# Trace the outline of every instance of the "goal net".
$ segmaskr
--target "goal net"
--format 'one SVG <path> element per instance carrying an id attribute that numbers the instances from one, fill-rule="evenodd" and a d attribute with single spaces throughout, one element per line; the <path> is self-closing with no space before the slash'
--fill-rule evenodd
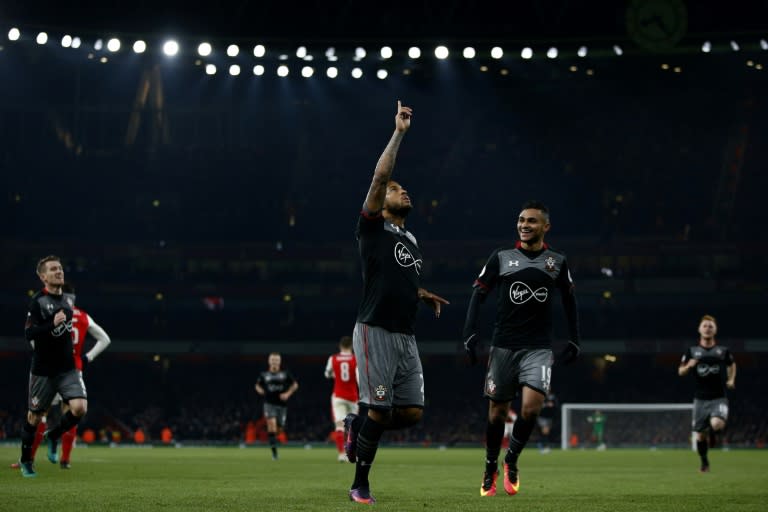
<path id="1" fill-rule="evenodd" d="M 641 447 L 650 448 L 685 448 L 691 446 L 691 432 L 693 403 L 660 403 L 638 404 L 603 403 L 568 403 L 561 406 L 562 415 L 561 444 L 563 450 L 569 449 L 590 448 L 596 449 Z"/>

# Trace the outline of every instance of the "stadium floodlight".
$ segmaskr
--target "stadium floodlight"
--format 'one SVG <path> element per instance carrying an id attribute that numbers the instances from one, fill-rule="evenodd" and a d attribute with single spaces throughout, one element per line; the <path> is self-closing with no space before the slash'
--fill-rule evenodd
<path id="1" fill-rule="evenodd" d="M 37 34 L 36 40 L 37 44 L 42 45 L 46 44 L 48 39 L 48 36 L 46 32 L 41 32 Z"/>
<path id="2" fill-rule="evenodd" d="M 357 67 L 354 67 L 351 72 L 351 76 L 356 79 L 358 79 L 362 77 L 363 76 L 363 72 L 361 68 Z"/>
<path id="3" fill-rule="evenodd" d="M 338 75 L 338 68 L 331 66 L 332 67 L 328 67 L 326 71 L 326 75 L 330 78 L 336 78 Z"/>
<path id="4" fill-rule="evenodd" d="M 205 73 L 208 75 L 215 75 L 217 70 L 215 64 L 210 63 L 205 66 Z"/>
<path id="5" fill-rule="evenodd" d="M 306 66 L 302 67 L 301 73 L 304 78 L 309 78 L 314 74 L 314 70 L 315 69 L 310 66 Z"/>
<path id="6" fill-rule="evenodd" d="M 166 56 L 173 57 L 177 55 L 179 51 L 179 45 L 177 41 L 173 40 L 169 40 L 164 43 L 162 48 L 163 52 Z"/>
<path id="7" fill-rule="evenodd" d="M 581 46 L 577 51 L 577 55 L 582 58 L 587 56 L 588 52 L 588 50 L 586 46 Z"/>
<path id="8" fill-rule="evenodd" d="M 73 38 L 71 46 L 73 49 L 77 49 L 81 46 L 82 42 L 80 38 L 76 36 L 76 37 Z"/>
<path id="9" fill-rule="evenodd" d="M 522 49 L 521 53 L 521 57 L 524 59 L 531 59 L 533 56 L 533 51 L 530 47 L 526 47 Z"/>
<path id="10" fill-rule="evenodd" d="M 447 47 L 442 45 L 436 47 L 434 51 L 435 57 L 441 60 L 442 60 L 446 59 L 449 55 L 449 51 Z"/>
<path id="11" fill-rule="evenodd" d="M 64 35 L 61 40 L 61 46 L 65 48 L 67 48 L 71 47 L 72 43 L 72 37 L 69 35 Z"/>
<path id="12" fill-rule="evenodd" d="M 9 30 L 7 38 L 12 41 L 17 41 L 20 37 L 21 34 L 19 29 L 15 27 L 14 27 Z"/>
<path id="13" fill-rule="evenodd" d="M 198 45 L 197 51 L 199 55 L 205 57 L 209 56 L 212 52 L 212 46 L 209 42 L 203 42 Z"/>
<path id="14" fill-rule="evenodd" d="M 229 74 L 232 76 L 236 76 L 240 75 L 241 69 L 239 65 L 237 64 L 231 64 L 229 68 Z"/>
<path id="15" fill-rule="evenodd" d="M 313 57 L 311 54 L 307 54 L 303 59 L 305 61 L 309 62 L 313 61 L 314 58 Z"/>
<path id="16" fill-rule="evenodd" d="M 259 44 L 254 46 L 253 53 L 254 57 L 259 58 L 263 57 L 266 53 L 266 49 L 264 45 Z"/>
<path id="17" fill-rule="evenodd" d="M 380 55 L 382 59 L 388 59 L 392 57 L 393 55 L 393 51 L 391 47 L 387 46 L 383 46 L 380 50 Z"/>
<path id="18" fill-rule="evenodd" d="M 572 433 L 581 431 L 589 423 L 590 415 L 597 410 L 610 417 L 610 424 L 623 435 L 613 437 L 612 446 L 621 447 L 650 447 L 646 429 L 632 429 L 638 425 L 653 425 L 659 428 L 664 428 L 664 444 L 671 447 L 692 447 L 691 422 L 694 404 L 690 403 L 568 403 L 561 406 L 561 448 L 566 450 L 572 447 L 570 443 Z"/>
<path id="19" fill-rule="evenodd" d="M 256 76 L 261 76 L 265 73 L 265 69 L 264 66 L 259 64 L 260 65 L 255 65 L 253 68 L 253 74 Z"/>
<path id="20" fill-rule="evenodd" d="M 359 61 L 365 58 L 367 54 L 366 50 L 362 47 L 356 47 L 355 52 L 353 60 L 358 61 Z"/>
<path id="21" fill-rule="evenodd" d="M 555 47 L 550 47 L 547 52 L 547 54 L 546 54 L 548 58 L 553 59 L 557 58 L 558 54 L 558 49 Z"/>
<path id="22" fill-rule="evenodd" d="M 336 57 L 336 52 L 334 47 L 330 47 L 326 49 L 325 54 L 326 58 L 328 58 L 328 60 L 334 60 L 331 58 Z"/>
<path id="23" fill-rule="evenodd" d="M 111 38 L 107 43 L 107 49 L 111 52 L 116 52 L 120 50 L 121 44 L 118 38 Z"/>
<path id="24" fill-rule="evenodd" d="M 297 48 L 296 53 L 296 57 L 301 59 L 305 58 L 308 52 L 307 53 L 307 49 L 305 46 L 301 46 Z"/>
<path id="25" fill-rule="evenodd" d="M 471 59 L 475 57 L 476 56 L 476 52 L 475 48 L 471 47 L 465 47 L 463 50 L 463 57 L 467 59 Z"/>
<path id="26" fill-rule="evenodd" d="M 289 72 L 289 70 L 288 66 L 284 65 L 280 65 L 277 69 L 277 73 L 279 77 L 284 77 L 288 76 Z"/>
<path id="27" fill-rule="evenodd" d="M 504 53 L 502 48 L 497 46 L 491 49 L 491 57 L 495 59 L 500 59 L 502 58 Z"/>
<path id="28" fill-rule="evenodd" d="M 136 41 L 135 41 L 132 48 L 135 53 L 140 54 L 145 52 L 147 47 L 146 42 L 142 40 L 138 40 Z"/>
<path id="29" fill-rule="evenodd" d="M 765 39 L 761 39 L 760 42 L 760 46 L 763 51 L 768 50 L 768 41 Z"/>
<path id="30" fill-rule="evenodd" d="M 239 46 L 235 44 L 230 44 L 227 48 L 226 52 L 229 57 L 236 57 L 239 53 Z"/>
<path id="31" fill-rule="evenodd" d="M 740 50 L 740 46 L 739 45 L 735 40 L 731 40 L 730 43 L 731 49 L 734 51 L 738 51 Z"/>
<path id="32" fill-rule="evenodd" d="M 408 56 L 412 59 L 417 59 L 421 57 L 421 51 L 419 47 L 414 46 L 409 48 L 408 52 Z"/>
<path id="33" fill-rule="evenodd" d="M 99 38 L 94 43 L 94 50 L 97 51 L 101 51 L 103 48 L 103 40 Z"/>
<path id="34" fill-rule="evenodd" d="M 618 56 L 624 55 L 623 54 L 623 49 L 618 45 L 614 45 L 613 47 L 614 53 Z"/>
<path id="35" fill-rule="evenodd" d="M 377 77 L 382 80 L 386 79 L 388 75 L 388 72 L 384 69 L 379 69 L 376 74 L 377 74 Z"/>
<path id="36" fill-rule="evenodd" d="M 705 41 L 702 45 L 701 49 L 703 53 L 710 53 L 711 49 L 711 45 L 710 41 Z"/>

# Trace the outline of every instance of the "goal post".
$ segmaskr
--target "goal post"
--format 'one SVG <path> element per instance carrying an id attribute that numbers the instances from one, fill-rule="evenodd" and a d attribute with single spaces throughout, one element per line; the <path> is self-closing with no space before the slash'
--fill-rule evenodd
<path id="1" fill-rule="evenodd" d="M 603 448 L 607 445 L 614 447 L 689 447 L 692 443 L 691 429 L 693 412 L 693 403 L 564 403 L 561 407 L 561 448 L 565 450 L 576 447 L 592 446 L 598 448 Z"/>

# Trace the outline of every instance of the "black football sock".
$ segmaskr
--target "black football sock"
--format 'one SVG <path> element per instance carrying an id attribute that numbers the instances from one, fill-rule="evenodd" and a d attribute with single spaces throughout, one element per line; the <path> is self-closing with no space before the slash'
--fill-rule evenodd
<path id="1" fill-rule="evenodd" d="M 527 420 L 519 416 L 514 424 L 512 434 L 510 437 L 510 443 L 509 448 L 505 456 L 505 463 L 512 465 L 516 464 L 519 456 L 529 439 L 535 423 L 535 417 L 531 420 Z"/>
<path id="2" fill-rule="evenodd" d="M 32 461 L 32 446 L 34 442 L 35 434 L 37 427 L 31 424 L 27 421 L 25 421 L 21 433 L 21 462 L 28 462 Z"/>
<path id="3" fill-rule="evenodd" d="M 58 441 L 63 433 L 69 430 L 80 423 L 81 418 L 73 415 L 71 411 L 67 411 L 56 426 L 48 431 L 47 438 L 53 441 Z"/>
<path id="4" fill-rule="evenodd" d="M 706 440 L 697 440 L 696 443 L 697 451 L 700 457 L 703 464 L 708 465 L 708 460 L 707 456 L 708 448 L 708 444 Z"/>
<path id="5" fill-rule="evenodd" d="M 277 443 L 276 434 L 272 432 L 268 432 L 268 439 L 272 454 L 273 457 L 277 457 Z"/>
<path id="6" fill-rule="evenodd" d="M 357 440 L 357 458 L 355 476 L 352 486 L 352 489 L 369 486 L 368 476 L 377 451 L 379 441 L 384 431 L 384 426 L 378 423 L 369 417 L 366 417 L 358 433 Z"/>
<path id="7" fill-rule="evenodd" d="M 367 407 L 366 410 L 365 414 L 361 414 L 356 416 L 352 422 L 351 427 L 353 432 L 358 433 L 359 433 L 361 427 L 367 417 Z"/>
<path id="8" fill-rule="evenodd" d="M 498 470 L 498 459 L 501 447 L 505 426 L 504 422 L 494 422 L 488 421 L 486 429 L 486 472 L 490 474 Z"/>

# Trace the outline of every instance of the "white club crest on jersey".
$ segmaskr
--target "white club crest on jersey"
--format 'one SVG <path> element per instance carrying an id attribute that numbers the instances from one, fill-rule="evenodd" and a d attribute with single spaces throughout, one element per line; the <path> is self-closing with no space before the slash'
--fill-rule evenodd
<path id="1" fill-rule="evenodd" d="M 395 246 L 394 251 L 394 255 L 396 260 L 399 265 L 405 268 L 411 267 L 413 266 L 417 274 L 420 274 L 421 267 L 422 263 L 422 259 L 415 259 L 407 247 L 402 242 L 398 242 Z"/>
<path id="2" fill-rule="evenodd" d="M 548 297 L 548 291 L 546 287 L 541 287 L 534 291 L 526 284 L 522 282 L 516 281 L 510 287 L 509 295 L 512 302 L 519 305 L 528 302 L 532 297 L 539 302 L 544 303 Z"/>

